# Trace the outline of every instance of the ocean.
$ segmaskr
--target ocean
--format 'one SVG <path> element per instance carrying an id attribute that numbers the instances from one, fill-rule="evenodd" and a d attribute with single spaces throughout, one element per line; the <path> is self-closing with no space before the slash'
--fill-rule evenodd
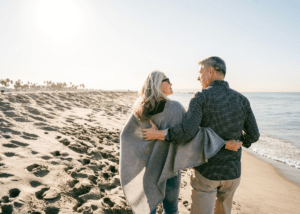
<path id="1" fill-rule="evenodd" d="M 290 165 L 300 169 L 300 93 L 241 93 L 247 97 L 250 102 L 252 110 L 255 116 L 261 135 L 259 142 L 252 144 L 251 148 L 254 152 L 267 157 Z M 169 96 L 169 99 L 179 101 L 187 110 L 191 97 L 192 99 L 194 93 L 180 92 L 175 92 L 173 95 Z"/>

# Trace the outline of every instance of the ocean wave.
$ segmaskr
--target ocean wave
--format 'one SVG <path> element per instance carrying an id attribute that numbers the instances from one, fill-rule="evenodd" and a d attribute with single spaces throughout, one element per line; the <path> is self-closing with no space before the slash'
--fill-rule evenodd
<path id="1" fill-rule="evenodd" d="M 300 148 L 285 140 L 276 138 L 270 135 L 265 134 L 261 134 L 259 141 L 253 144 L 252 144 L 250 148 L 255 152 L 261 155 L 280 162 L 290 165 L 299 169 L 300 169 Z"/>

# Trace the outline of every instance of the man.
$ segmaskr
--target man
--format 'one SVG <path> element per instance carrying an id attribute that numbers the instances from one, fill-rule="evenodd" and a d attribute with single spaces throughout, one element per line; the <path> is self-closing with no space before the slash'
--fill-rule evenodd
<path id="1" fill-rule="evenodd" d="M 191 100 L 183 123 L 165 130 L 156 130 L 154 127 L 150 129 L 143 129 L 143 135 L 146 140 L 160 139 L 170 142 L 183 142 L 188 141 L 195 136 L 200 127 L 209 127 L 224 140 L 228 140 L 233 139 L 241 141 L 244 147 L 249 148 L 253 142 L 257 142 L 260 136 L 256 121 L 247 98 L 234 90 L 230 89 L 229 84 L 224 80 L 226 72 L 226 66 L 224 61 L 218 57 L 210 57 L 199 62 L 199 75 L 198 79 L 202 85 L 202 92 L 197 92 Z M 240 182 L 241 168 L 241 148 L 236 151 L 228 150 L 235 145 L 226 144 L 216 155 L 207 160 L 208 162 L 193 168 L 191 177 L 192 195 L 192 200 L 191 213 L 204 214 L 210 214 L 214 212 L 217 214 L 230 214 L 232 205 L 233 196 Z"/>

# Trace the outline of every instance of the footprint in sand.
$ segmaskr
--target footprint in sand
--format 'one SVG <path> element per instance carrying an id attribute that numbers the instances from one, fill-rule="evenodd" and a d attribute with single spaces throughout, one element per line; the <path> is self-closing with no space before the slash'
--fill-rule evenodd
<path id="1" fill-rule="evenodd" d="M 45 131 L 57 131 L 58 129 L 58 127 L 50 126 L 48 125 L 50 124 L 39 122 L 41 123 L 34 123 L 34 126 L 36 126 L 40 129 L 44 130 Z"/>
<path id="2" fill-rule="evenodd" d="M 191 204 L 187 201 L 183 201 L 183 204 L 187 209 L 189 212 L 191 209 Z"/>
<path id="3" fill-rule="evenodd" d="M 9 196 L 6 196 L 8 195 L 2 197 L 2 202 L 5 203 L 9 203 L 11 200 L 8 198 L 13 198 L 13 200 L 17 197 L 18 197 L 21 191 L 19 189 L 15 188 L 14 189 L 10 189 L 9 192 Z M 1 213 L 12 214 L 13 212 L 13 206 L 10 204 L 5 204 L 1 205 L 1 203 L 0 203 L 2 211 Z M 15 201 L 14 204 L 16 207 L 20 207 L 23 206 L 23 203 L 18 203 L 18 201 Z M 20 202 L 23 202 L 21 199 Z"/>
<path id="4" fill-rule="evenodd" d="M 67 152 L 63 152 L 60 154 L 64 157 L 69 156 L 69 153 Z"/>
<path id="5" fill-rule="evenodd" d="M 87 151 L 87 147 L 82 145 L 78 143 L 73 143 L 68 146 L 68 147 L 74 151 L 80 153 L 86 153 Z"/>
<path id="6" fill-rule="evenodd" d="M 6 111 L 2 112 L 4 113 L 6 117 L 13 117 L 11 118 L 15 117 L 19 117 L 21 116 L 17 114 L 13 111 Z"/>
<path id="7" fill-rule="evenodd" d="M 46 122 L 47 120 L 42 117 L 38 116 L 28 115 L 29 117 L 39 121 Z"/>
<path id="8" fill-rule="evenodd" d="M 30 113 L 36 115 L 40 115 L 41 113 L 39 110 L 31 107 L 25 107 L 26 110 Z"/>
<path id="9" fill-rule="evenodd" d="M 55 207 L 47 207 L 44 212 L 46 213 L 44 214 L 58 214 L 60 210 L 59 208 Z"/>
<path id="10" fill-rule="evenodd" d="M 31 172 L 33 169 L 38 167 L 41 166 L 37 164 L 34 164 L 27 166 L 26 169 Z"/>
<path id="11" fill-rule="evenodd" d="M 184 180 L 181 184 L 181 188 L 183 188 L 187 186 L 187 182 L 185 181 Z"/>
<path id="12" fill-rule="evenodd" d="M 47 160 L 51 159 L 53 158 L 47 155 L 43 155 L 45 156 L 41 156 L 42 159 Z"/>
<path id="13" fill-rule="evenodd" d="M 10 148 L 16 148 L 20 146 L 16 146 L 18 145 L 8 143 L 9 144 L 2 144 L 2 146 Z"/>
<path id="14" fill-rule="evenodd" d="M 68 118 L 67 117 L 66 122 L 72 123 L 76 120 L 72 118 Z"/>
<path id="15" fill-rule="evenodd" d="M 51 152 L 52 155 L 56 157 L 61 155 L 60 151 L 55 151 Z"/>
<path id="16" fill-rule="evenodd" d="M 118 170 L 114 165 L 110 165 L 108 169 L 110 171 L 113 173 L 117 173 L 118 171 Z"/>
<path id="17" fill-rule="evenodd" d="M 39 136 L 39 135 L 27 133 L 28 132 L 23 132 L 23 135 L 30 136 L 28 137 L 38 138 Z"/>
<path id="18" fill-rule="evenodd" d="M 187 202 L 189 201 L 183 201 L 183 205 L 186 207 L 187 207 L 189 203 Z"/>
<path id="19" fill-rule="evenodd" d="M 37 199 L 42 200 L 43 198 L 43 194 L 51 188 L 42 188 L 42 189 L 36 192 L 35 195 Z"/>
<path id="20" fill-rule="evenodd" d="M 6 155 L 4 156 L 11 157 L 15 156 L 15 153 L 11 152 L 7 152 L 3 154 Z"/>
<path id="21" fill-rule="evenodd" d="M 12 137 L 9 135 L 2 135 L 2 137 L 6 139 L 10 139 Z"/>
<path id="22" fill-rule="evenodd" d="M 15 188 L 9 190 L 9 194 L 10 198 L 14 198 L 18 197 L 21 191 L 19 189 Z"/>
<path id="23" fill-rule="evenodd" d="M 25 147 L 29 145 L 30 144 L 19 142 L 21 141 L 11 140 L 10 142 L 16 145 Z"/>
<path id="24" fill-rule="evenodd" d="M 32 140 L 38 140 L 36 139 L 40 136 L 37 135 L 24 132 L 23 131 L 23 135 L 21 137 L 25 139 Z"/>
<path id="25" fill-rule="evenodd" d="M 90 164 L 90 159 L 84 158 L 81 160 L 79 161 L 84 165 Z"/>
<path id="26" fill-rule="evenodd" d="M 14 176 L 14 175 L 6 173 L 1 173 L 0 171 L 0 178 L 5 178 L 9 177 Z"/>
<path id="27" fill-rule="evenodd" d="M 61 143 L 67 146 L 71 143 L 67 138 L 65 138 L 61 140 L 58 141 Z"/>
<path id="28" fill-rule="evenodd" d="M 3 112 L 4 111 L 14 110 L 16 108 L 14 108 L 9 104 L 11 103 L 1 102 L 0 103 L 0 108 Z"/>
<path id="29" fill-rule="evenodd" d="M 9 197 L 10 196 L 5 195 L 7 196 L 3 196 L 2 198 L 2 202 L 7 203 L 9 203 L 10 202 Z"/>
<path id="30" fill-rule="evenodd" d="M 2 213 L 11 214 L 13 213 L 13 208 L 11 204 L 3 204 L 5 205 L 1 205 Z"/>
<path id="31" fill-rule="evenodd" d="M 103 200 L 103 202 L 109 206 L 109 207 L 113 207 L 115 203 L 111 201 L 111 199 L 107 197 L 106 196 Z"/>
<path id="32" fill-rule="evenodd" d="M 61 191 L 58 189 L 54 187 L 49 187 L 51 188 L 43 188 L 39 191 L 35 193 L 37 199 L 43 200 L 41 199 L 48 200 L 50 203 L 52 200 L 52 203 L 54 199 L 59 200 L 61 195 Z"/>
<path id="33" fill-rule="evenodd" d="M 87 179 L 83 179 L 75 185 L 73 189 L 73 192 L 78 196 L 82 195 L 87 193 L 92 189 L 93 185 L 91 181 Z"/>
<path id="34" fill-rule="evenodd" d="M 27 119 L 29 118 L 24 118 L 18 117 L 13 119 L 18 122 L 32 122 L 34 121 Z"/>
<path id="35" fill-rule="evenodd" d="M 31 187 L 35 187 L 34 188 L 39 186 L 43 184 L 38 181 L 30 181 L 30 183 Z"/>
<path id="36" fill-rule="evenodd" d="M 43 177 L 49 173 L 48 167 L 44 165 L 34 164 L 27 166 L 26 168 L 29 172 L 33 172 L 35 176 L 36 175 L 38 177 Z"/>
<path id="37" fill-rule="evenodd" d="M 21 135 L 21 132 L 13 130 L 9 128 L 4 128 L 0 127 L 0 131 L 4 133 L 7 133 L 8 132 L 12 134 L 13 135 Z"/>
<path id="38" fill-rule="evenodd" d="M 51 108 L 44 108 L 49 111 L 55 111 Z"/>

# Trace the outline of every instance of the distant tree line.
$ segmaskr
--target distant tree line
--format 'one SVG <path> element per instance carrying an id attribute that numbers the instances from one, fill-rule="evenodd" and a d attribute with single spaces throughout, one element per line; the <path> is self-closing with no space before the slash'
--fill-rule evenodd
<path id="1" fill-rule="evenodd" d="M 0 84 L 3 86 L 7 87 L 11 84 L 13 84 L 13 81 L 7 78 L 8 79 L 3 80 L 3 79 L 0 80 Z"/>
<path id="2" fill-rule="evenodd" d="M 23 83 L 20 79 L 14 82 L 14 81 L 7 78 L 8 79 L 2 79 L 0 80 L 0 84 L 5 87 L 10 87 L 8 86 L 13 85 L 14 89 L 19 90 L 25 90 L 29 89 L 38 90 L 44 89 L 55 90 L 63 90 L 67 89 L 76 90 L 80 88 L 84 89 L 86 85 L 82 84 L 76 85 L 71 82 L 70 83 L 69 87 L 67 87 L 67 83 L 65 82 L 55 82 L 57 83 L 50 81 L 44 81 L 44 85 L 38 85 L 37 83 L 33 83 L 29 81 L 26 82 L 28 83 Z"/>

